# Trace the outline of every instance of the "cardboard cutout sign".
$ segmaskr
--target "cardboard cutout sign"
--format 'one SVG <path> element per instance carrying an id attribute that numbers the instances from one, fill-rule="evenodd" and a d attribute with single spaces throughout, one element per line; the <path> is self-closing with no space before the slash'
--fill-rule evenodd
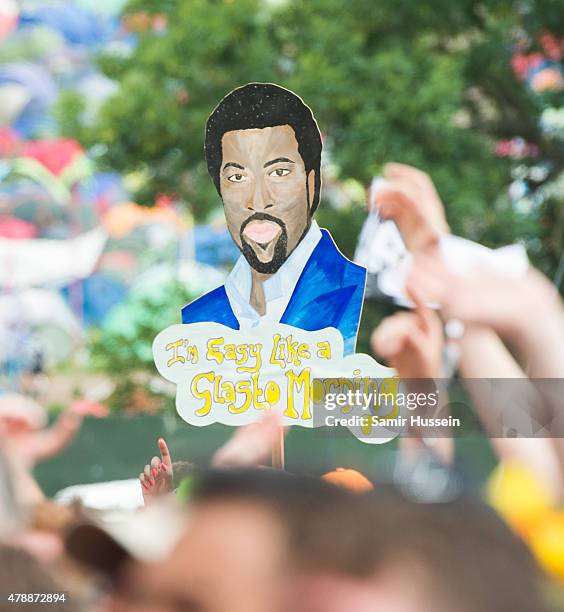
<path id="1" fill-rule="evenodd" d="M 313 217 L 320 200 L 322 139 L 313 113 L 295 93 L 274 84 L 251 83 L 229 93 L 212 112 L 206 124 L 205 152 L 208 171 L 223 202 L 227 228 L 242 254 L 224 284 L 182 308 L 182 326 L 174 326 L 159 334 L 154 344 L 155 363 L 164 377 L 178 384 L 177 407 L 182 417 L 190 423 L 204 425 L 217 421 L 238 426 L 259 419 L 261 411 L 274 404 L 283 404 L 285 423 L 312 426 L 310 400 L 314 378 L 357 376 L 380 377 L 392 374 L 366 355 L 353 355 L 364 295 L 366 270 L 341 254 L 327 231 L 318 227 Z"/>

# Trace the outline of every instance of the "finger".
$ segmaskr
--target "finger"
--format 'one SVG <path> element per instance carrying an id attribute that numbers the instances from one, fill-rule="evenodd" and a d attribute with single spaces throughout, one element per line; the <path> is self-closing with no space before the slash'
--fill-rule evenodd
<path id="1" fill-rule="evenodd" d="M 389 180 L 377 192 L 375 196 L 375 204 L 377 205 L 381 204 L 384 200 L 398 200 L 414 208 L 417 201 L 421 198 L 421 191 L 406 181 L 400 180 Z"/>
<path id="2" fill-rule="evenodd" d="M 411 313 L 399 313 L 384 320 L 373 333 L 371 339 L 372 347 L 375 352 L 383 357 L 388 358 L 402 350 L 405 340 L 413 331 L 417 327 L 415 315 Z"/>
<path id="3" fill-rule="evenodd" d="M 408 181 L 414 186 L 428 193 L 432 189 L 434 192 L 434 185 L 429 175 L 416 167 L 396 162 L 390 162 L 384 166 L 384 175 L 386 179 L 399 179 Z"/>
<path id="4" fill-rule="evenodd" d="M 374 331 L 372 336 L 375 338 L 387 339 L 404 333 L 404 330 L 408 330 L 410 325 L 410 321 L 413 315 L 410 313 L 403 313 L 398 313 L 384 319 Z"/>
<path id="5" fill-rule="evenodd" d="M 146 482 L 150 484 L 154 484 L 154 480 L 151 471 L 151 467 L 150 465 L 146 465 L 144 469 L 145 479 Z"/>
<path id="6" fill-rule="evenodd" d="M 153 477 L 155 478 L 159 475 L 161 461 L 160 458 L 155 456 L 151 460 L 151 472 Z"/>
<path id="7" fill-rule="evenodd" d="M 158 443 L 163 464 L 165 465 L 167 469 L 172 469 L 172 461 L 171 457 L 170 452 L 164 438 L 159 438 Z"/>
<path id="8" fill-rule="evenodd" d="M 416 167 L 406 164 L 399 162 L 395 162 L 387 162 L 383 167 L 383 174 L 390 177 L 403 176 L 406 174 L 410 174 L 414 171 L 419 171 Z"/>
<path id="9" fill-rule="evenodd" d="M 419 328 L 424 332 L 430 331 L 431 327 L 429 316 L 430 310 L 426 307 L 422 292 L 417 285 L 413 284 L 406 288 L 407 295 L 413 302 L 415 307 L 414 309 L 414 313 L 416 317 Z"/>
<path id="10" fill-rule="evenodd" d="M 400 227 L 403 221 L 407 216 L 415 213 L 414 208 L 410 200 L 398 192 L 386 192 L 378 202 L 377 207 L 378 212 L 381 218 L 385 220 L 394 220 Z"/>
<path id="11" fill-rule="evenodd" d="M 442 202 L 431 177 L 426 173 L 412 166 L 391 162 L 384 167 L 384 175 L 387 181 L 401 180 L 405 186 L 409 184 L 416 193 L 420 204 L 426 211 L 429 216 L 434 218 L 434 223 L 440 232 L 449 232 L 449 227 L 446 220 L 444 206 Z"/>
<path id="12" fill-rule="evenodd" d="M 433 277 L 422 274 L 415 275 L 410 275 L 406 282 L 406 293 L 409 294 L 418 291 L 423 296 L 426 301 L 438 303 L 440 309 L 442 309 L 444 305 L 444 288 L 442 284 Z"/>
<path id="13" fill-rule="evenodd" d="M 420 329 L 415 325 L 411 331 L 410 334 L 405 337 L 404 347 L 409 350 L 410 354 L 412 351 L 422 354 L 425 348 L 425 346 L 429 341 L 428 336 Z"/>
<path id="14" fill-rule="evenodd" d="M 419 329 L 425 334 L 428 339 L 436 336 L 436 334 L 442 330 L 442 323 L 439 314 L 433 310 L 427 307 L 424 307 L 417 313 L 418 317 Z"/>
<path id="15" fill-rule="evenodd" d="M 139 480 L 142 487 L 146 490 L 150 489 L 145 479 L 145 477 L 144 473 L 140 473 L 142 474 L 139 474 Z"/>
<path id="16" fill-rule="evenodd" d="M 406 341 L 406 336 L 391 336 L 385 339 L 376 338 L 373 343 L 373 349 L 376 354 L 389 361 L 403 351 Z"/>
<path id="17" fill-rule="evenodd" d="M 411 167 L 401 164 L 396 164 L 392 163 L 384 167 L 384 176 L 387 183 L 394 183 L 402 186 L 413 194 L 416 194 L 419 198 L 428 196 L 428 189 L 423 186 L 422 182 L 412 170 L 417 170 Z"/>
<path id="18" fill-rule="evenodd" d="M 427 306 L 424 295 L 420 287 L 415 283 L 411 283 L 406 289 L 407 294 L 415 304 L 414 312 L 417 318 L 419 328 L 426 336 L 428 338 L 430 334 L 442 329 L 441 319 L 435 311 Z"/>

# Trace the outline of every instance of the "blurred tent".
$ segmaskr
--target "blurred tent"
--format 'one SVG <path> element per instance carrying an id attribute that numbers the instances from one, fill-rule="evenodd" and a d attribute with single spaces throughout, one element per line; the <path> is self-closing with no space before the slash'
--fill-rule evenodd
<path id="1" fill-rule="evenodd" d="M 17 27 L 19 15 L 19 9 L 15 0 L 0 0 L 0 40 L 4 39 L 9 34 Z"/>
<path id="2" fill-rule="evenodd" d="M 66 185 L 54 175 L 38 161 L 32 158 L 19 157 L 8 160 L 7 164 L 8 172 L 12 177 L 29 179 L 44 188 L 49 194 L 52 200 L 58 204 L 67 204 L 70 200 L 70 191 Z"/>
<path id="3" fill-rule="evenodd" d="M 52 139 L 32 140 L 26 141 L 23 145 L 21 155 L 28 158 L 34 159 L 39 162 L 55 176 L 60 176 L 72 163 L 76 161 L 77 156 L 81 156 L 85 153 L 82 148 L 76 140 L 60 138 L 62 139 Z"/>
<path id="4" fill-rule="evenodd" d="M 8 126 L 19 117 L 25 107 L 31 101 L 31 95 L 24 85 L 16 83 L 5 83 L 0 86 L 0 126 Z"/>
<path id="5" fill-rule="evenodd" d="M 6 292 L 0 296 L 0 363 L 2 370 L 14 373 L 25 371 L 36 371 L 69 358 L 83 338 L 81 326 L 58 292 L 44 289 L 27 289 L 22 291 Z"/>
<path id="6" fill-rule="evenodd" d="M 50 193 L 40 184 L 18 177 L 18 179 L 2 186 L 2 193 L 0 199 L 14 215 L 21 219 L 37 224 L 43 216 L 48 216 L 56 219 L 60 219 L 68 217 L 68 208 L 60 206 L 52 197 Z"/>
<path id="7" fill-rule="evenodd" d="M 131 202 L 127 202 L 118 205 L 110 209 L 103 217 L 103 222 L 110 236 L 114 238 L 119 238 L 128 234 L 139 225 L 169 224 L 175 226 L 180 226 L 180 220 L 178 215 L 174 209 L 170 207 L 155 207 L 151 208 L 139 205 Z"/>
<path id="8" fill-rule="evenodd" d="M 114 307 L 123 302 L 127 295 L 128 291 L 126 285 L 112 275 L 105 272 L 96 272 L 81 281 L 81 311 L 83 323 L 87 325 L 97 325 L 101 324 Z M 63 287 L 62 293 L 70 302 L 71 298 L 71 286 Z"/>
<path id="9" fill-rule="evenodd" d="M 40 25 L 45 25 L 62 34 L 66 41 L 71 44 L 84 45 L 88 46 L 97 44 L 103 41 L 104 30 L 99 20 L 92 14 L 71 3 L 62 3 L 58 4 L 48 4 L 38 6 L 31 10 L 22 12 L 20 16 L 19 28 Z"/>
<path id="10" fill-rule="evenodd" d="M 46 26 L 39 25 L 37 26 L 20 29 L 10 34 L 10 36 L 3 40 L 0 49 L 0 61 L 5 63 L 23 60 L 45 62 L 49 63 L 53 57 L 63 53 L 67 53 L 65 46 L 65 42 L 61 34 Z"/>
<path id="11" fill-rule="evenodd" d="M 29 62 L 12 62 L 0 64 L 0 83 L 16 83 L 26 87 L 32 98 L 39 103 L 43 105 L 47 105 L 55 100 L 57 96 L 57 88 L 53 79 L 48 70 L 41 65 Z"/>
<path id="12" fill-rule="evenodd" d="M 226 266 L 235 262 L 239 256 L 240 252 L 234 242 L 225 225 L 218 227 L 213 224 L 206 225 L 197 225 L 194 229 L 195 255 L 198 262 L 212 266 Z"/>
<path id="13" fill-rule="evenodd" d="M 14 130 L 9 127 L 3 126 L 5 127 L 0 126 L 0 158 L 5 157 L 12 154 L 17 148 L 20 142 L 19 136 Z"/>
<path id="14" fill-rule="evenodd" d="M 58 204 L 67 205 L 71 203 L 72 189 L 92 173 L 92 164 L 86 156 L 77 154 L 71 155 L 72 145 L 49 141 L 46 145 L 42 144 L 26 149 L 35 157 L 17 157 L 7 161 L 8 170 L 11 175 L 25 177 L 42 186 Z M 60 173 L 55 175 L 50 168 Z M 53 149 L 53 157 L 50 156 Z"/>
<path id="15" fill-rule="evenodd" d="M 26 221 L 32 224 L 37 231 L 37 235 L 32 237 L 56 239 L 66 239 L 72 237 L 72 228 L 70 224 L 70 208 L 61 206 L 54 200 L 47 190 L 40 185 L 25 179 L 21 178 L 3 183 L 0 190 L 0 209 L 3 213 L 11 215 L 19 220 Z"/>
<path id="16" fill-rule="evenodd" d="M 28 62 L 13 62 L 0 64 L 0 85 L 7 84 L 17 84 L 24 88 L 27 93 L 29 100 L 12 126 L 13 129 L 24 136 L 30 134 L 34 129 L 48 121 L 47 112 L 50 106 L 57 99 L 57 87 L 48 70 L 41 65 Z"/>
<path id="17" fill-rule="evenodd" d="M 76 0 L 76 4 L 83 9 L 92 13 L 110 16 L 115 16 L 119 14 L 127 2 L 127 0 Z"/>
<path id="18" fill-rule="evenodd" d="M 28 239 L 35 238 L 38 232 L 36 227 L 30 222 L 14 217 L 9 216 L 3 217 L 0 216 L 0 238 L 19 239 Z"/>
<path id="19" fill-rule="evenodd" d="M 96 228 L 75 238 L 67 240 L 50 240 L 34 239 L 17 240 L 0 238 L 0 288 L 8 289 L 43 286 L 62 286 L 79 279 L 87 278 L 92 273 L 107 240 L 107 233 L 101 228 Z"/>
<path id="20" fill-rule="evenodd" d="M 19 291 L 7 292 L 0 295 L 0 327 L 5 327 L 17 320 L 23 320 L 29 325 L 35 327 L 53 325 L 59 328 L 69 335 L 75 337 L 81 337 L 82 331 L 80 324 L 58 291 L 54 290 L 32 288 Z"/>
<path id="21" fill-rule="evenodd" d="M 91 202 L 99 216 L 103 216 L 111 207 L 127 199 L 127 193 L 122 184 L 122 180 L 119 174 L 110 172 L 102 172 L 93 174 L 85 180 L 81 181 L 79 187 L 80 199 Z"/>

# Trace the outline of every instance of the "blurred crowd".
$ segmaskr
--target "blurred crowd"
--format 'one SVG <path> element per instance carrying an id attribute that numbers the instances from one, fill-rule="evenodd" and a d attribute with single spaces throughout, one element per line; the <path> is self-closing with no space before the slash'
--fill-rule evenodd
<path id="1" fill-rule="evenodd" d="M 24 607 L 65 611 L 334 612 L 527 612 L 564 610 L 564 423 L 562 418 L 564 367 L 564 308 L 558 287 L 522 259 L 493 256 L 492 250 L 451 235 L 444 207 L 431 177 L 414 167 L 389 162 L 367 195 L 366 251 L 388 264 L 400 252 L 401 263 L 369 270 L 369 285 L 399 308 L 370 331 L 374 358 L 391 366 L 417 392 L 458 376 L 471 400 L 471 411 L 490 441 L 498 462 L 484 489 L 469 488 L 458 472 L 456 433 L 430 437 L 424 429 L 407 428 L 398 439 L 392 479 L 374 482 L 353 465 L 337 465 L 321 476 L 304 466 L 299 474 L 283 470 L 283 430 L 274 408 L 259 422 L 237 428 L 205 466 L 188 456 L 172 457 L 163 431 L 154 431 L 156 447 L 143 449 L 148 459 L 128 481 L 97 483 L 103 507 L 79 485 L 49 498 L 38 483 L 36 466 L 54 457 L 67 461 L 64 451 L 76 438 L 86 417 L 106 417 L 109 409 L 97 402 L 114 392 L 85 376 L 73 394 L 84 399 L 68 403 L 53 420 L 41 403 L 52 385 L 46 373 L 72 357 L 81 363 L 85 329 L 97 327 L 113 360 L 108 369 L 124 378 L 154 370 L 149 341 L 186 302 L 218 284 L 239 254 L 222 220 L 195 227 L 187 207 L 173 194 L 161 193 L 149 208 L 130 201 L 144 174 L 101 171 L 96 162 L 106 145 L 99 143 L 87 150 L 73 138 L 62 137 L 53 109 L 62 114 L 81 99 L 80 127 L 90 128 L 119 84 L 104 73 L 96 58 L 104 52 L 117 63 L 131 55 L 147 31 L 161 38 L 169 29 L 164 7 L 130 3 L 132 13 L 122 18 L 123 0 L 56 2 L 0 0 L 0 479 L 0 612 Z M 514 73 L 537 96 L 546 95 L 539 127 L 558 156 L 564 113 L 555 94 L 562 90 L 562 41 L 546 31 L 536 51 L 523 38 L 512 58 Z M 551 171 L 538 146 L 516 136 L 496 143 L 496 155 L 518 161 L 508 194 L 515 205 L 533 207 L 529 184 L 541 185 Z M 155 413 L 159 405 L 144 387 L 122 410 Z M 349 198 L 344 187 L 326 171 L 325 196 L 342 203 Z M 184 108 L 192 95 L 174 79 L 175 104 Z M 512 393 L 491 393 L 490 380 L 517 381 L 499 387 Z M 193 35 L 204 39 L 194 19 Z M 523 160 L 539 158 L 529 170 Z M 446 396 L 439 412 L 446 417 Z"/>
<path id="2" fill-rule="evenodd" d="M 0 593 L 65 593 L 64 610 L 308 611 L 482 612 L 532 612 L 559 608 L 564 577 L 564 513 L 559 509 L 564 493 L 564 443 L 560 435 L 562 398 L 547 391 L 538 380 L 564 378 L 564 308 L 557 290 L 539 271 L 531 268 L 523 275 L 511 275 L 471 258 L 463 274 L 455 271 L 445 255 L 444 240 L 450 231 L 444 209 L 431 178 L 416 168 L 394 163 L 385 166 L 383 186 L 369 197 L 368 206 L 384 220 L 394 221 L 411 256 L 404 290 L 410 306 L 381 321 L 372 336 L 373 354 L 393 367 L 401 378 L 422 381 L 444 378 L 446 369 L 456 367 L 463 382 L 478 379 L 522 379 L 535 399 L 535 417 L 546 435 L 530 438 L 500 434 L 491 395 L 482 395 L 477 386 L 468 385 L 475 413 L 490 439 L 500 462 L 484 494 L 459 488 L 433 495 L 437 480 L 451 477 L 455 442 L 449 436 L 430 440 L 421 431 L 409 430 L 399 440 L 398 478 L 394 483 L 374 483 L 351 467 L 338 467 L 321 477 L 290 473 L 268 466 L 283 433 L 274 410 L 258 423 L 238 428 L 226 444 L 215 452 L 211 466 L 195 466 L 188 457 L 172 458 L 165 439 L 158 437 L 159 454 L 148 460 L 138 476 L 144 505 L 130 510 L 97 510 L 78 500 L 65 504 L 46 499 L 33 477 L 34 464 L 61 451 L 77 431 L 84 415 L 100 411 L 96 404 L 82 402 L 69 408 L 48 428 L 43 409 L 31 400 L 10 394 L 0 398 Z M 14 609 L 2 600 L 0 609 Z"/>

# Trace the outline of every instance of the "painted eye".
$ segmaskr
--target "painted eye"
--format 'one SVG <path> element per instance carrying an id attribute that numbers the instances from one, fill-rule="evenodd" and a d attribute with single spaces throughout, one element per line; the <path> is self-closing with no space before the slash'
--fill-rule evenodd
<path id="1" fill-rule="evenodd" d="M 231 182 L 238 183 L 242 182 L 247 179 L 246 178 L 243 174 L 234 174 L 230 176 L 229 175 L 228 180 Z"/>
<path id="2" fill-rule="evenodd" d="M 277 177 L 281 177 L 286 176 L 290 174 L 291 170 L 284 168 L 278 168 L 269 173 L 269 176 Z"/>

